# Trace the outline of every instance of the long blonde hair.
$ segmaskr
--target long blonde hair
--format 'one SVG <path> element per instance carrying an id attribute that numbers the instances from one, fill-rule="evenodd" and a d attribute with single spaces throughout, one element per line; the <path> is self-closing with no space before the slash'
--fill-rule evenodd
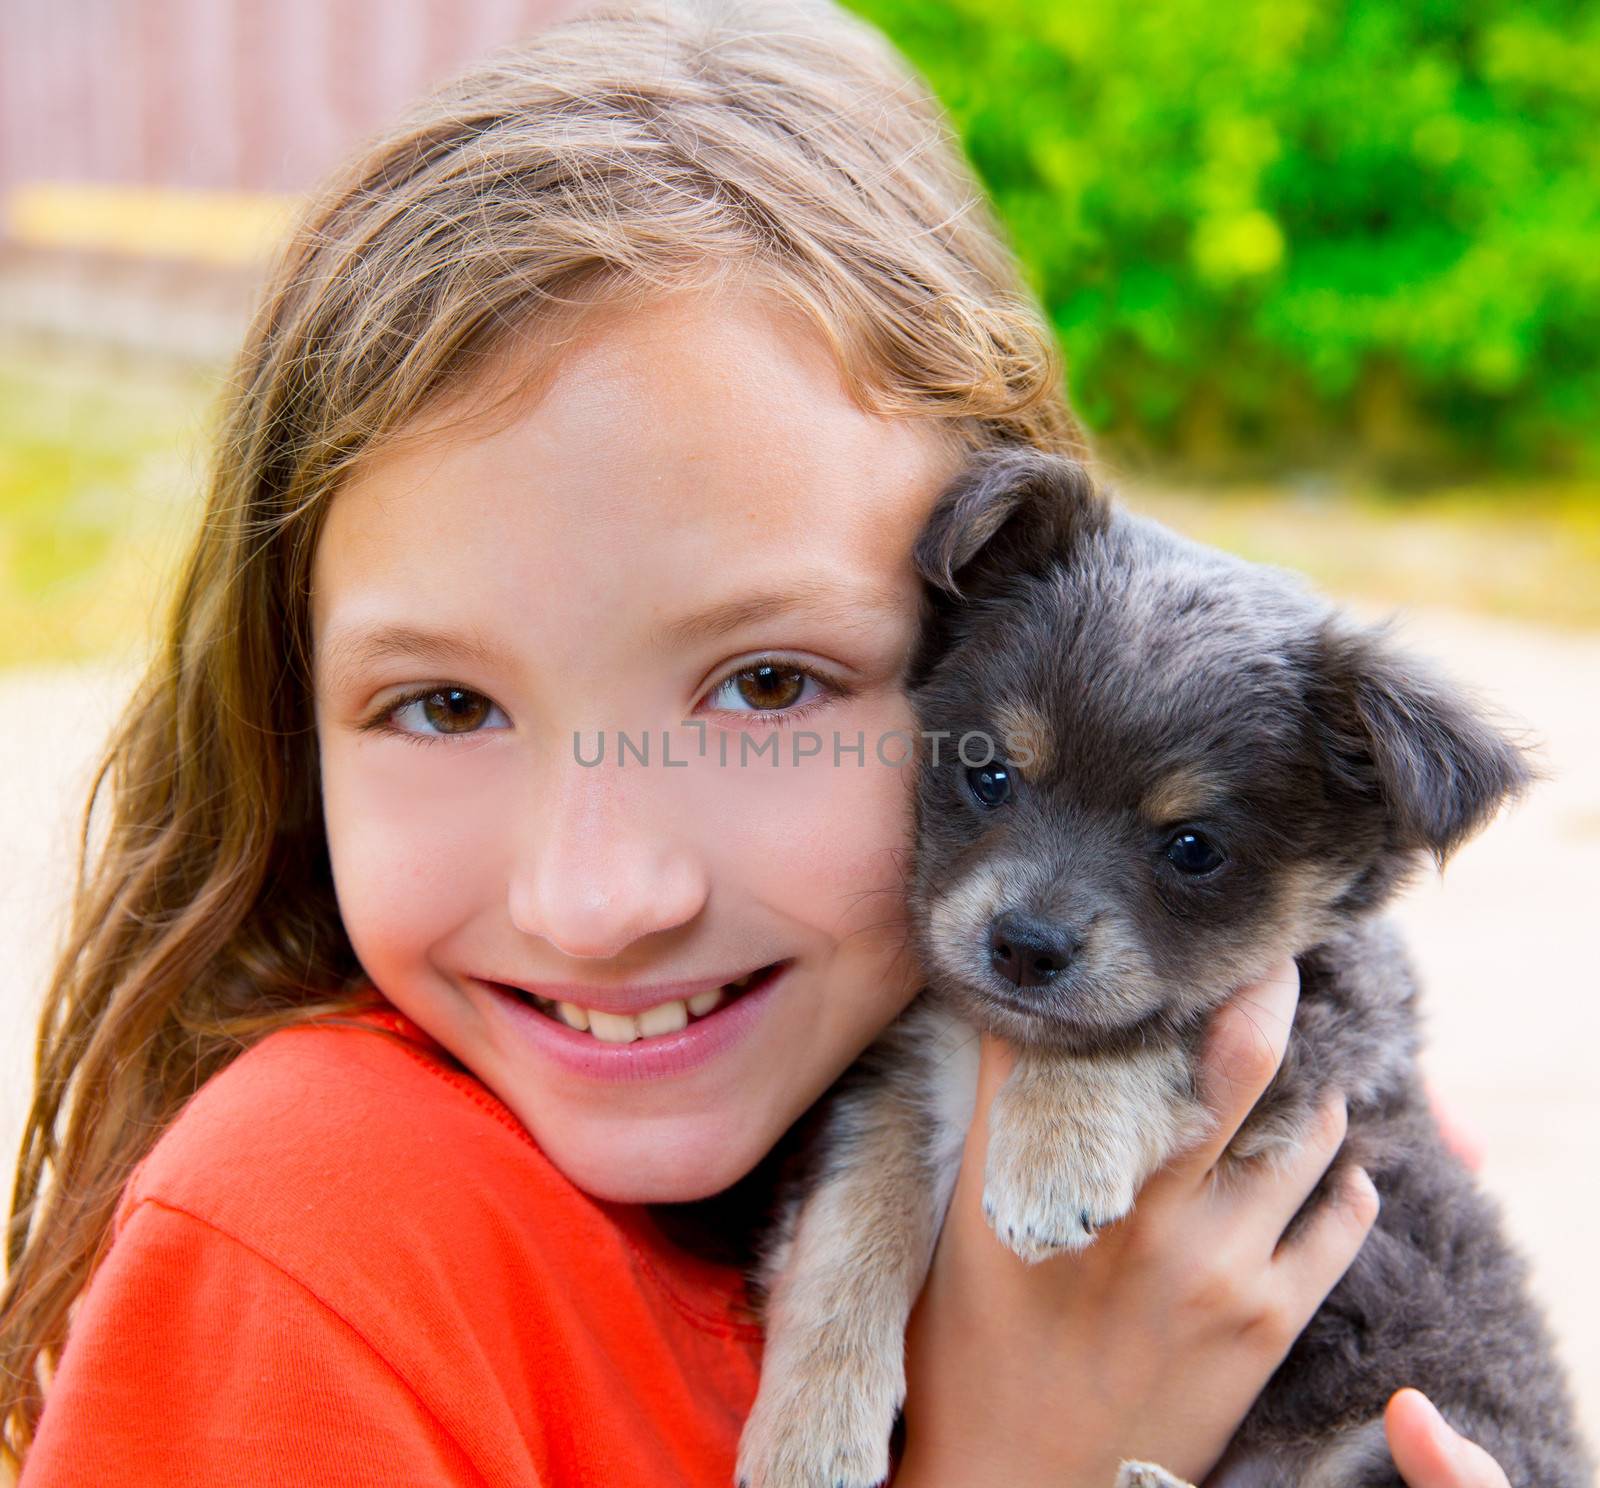
<path id="1" fill-rule="evenodd" d="M 310 698 L 309 564 L 329 497 L 354 462 L 514 333 L 530 342 L 593 306 L 626 307 L 678 289 L 753 282 L 802 311 L 830 343 L 851 396 L 882 415 L 945 419 L 972 445 L 1006 438 L 1088 458 L 1083 436 L 1066 407 L 1054 342 L 942 111 L 922 81 L 874 29 L 825 0 L 658 0 L 595 6 L 486 61 L 435 94 L 316 196 L 278 259 L 231 379 L 202 519 L 184 564 L 163 640 L 106 748 L 85 813 L 76 897 L 39 1026 L 35 1087 L 20 1152 L 0 1299 L 0 1461 L 15 1469 L 32 1441 L 73 1308 L 107 1242 L 113 1207 L 130 1172 L 201 1082 L 276 1027 L 352 1011 L 373 998 L 338 920 L 322 826 Z"/>

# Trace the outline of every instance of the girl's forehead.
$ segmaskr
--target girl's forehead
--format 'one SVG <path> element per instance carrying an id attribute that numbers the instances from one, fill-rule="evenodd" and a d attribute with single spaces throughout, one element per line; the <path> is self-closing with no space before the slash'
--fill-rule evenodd
<path id="1" fill-rule="evenodd" d="M 935 419 L 883 419 L 854 402 L 822 333 L 798 314 L 758 293 L 731 295 L 688 291 L 627 312 L 603 309 L 568 327 L 551 346 L 526 336 L 490 363 L 413 436 L 437 451 L 476 443 L 476 458 L 560 462 L 588 474 L 586 498 L 611 470 L 632 484 L 686 464 L 740 486 L 759 476 L 798 482 L 840 480 L 848 467 L 870 461 L 910 475 L 956 448 L 950 424 Z"/>
<path id="2" fill-rule="evenodd" d="M 513 358 L 360 465 L 331 505 L 323 544 L 353 544 L 370 563 L 381 549 L 441 548 L 476 522 L 492 522 L 508 541 L 524 526 L 550 551 L 593 542 L 674 542 L 687 534 L 733 547 L 800 540 L 825 527 L 838 529 L 865 556 L 906 546 L 960 459 L 948 426 L 931 419 L 883 419 L 852 401 L 820 334 L 758 300 L 696 297 L 672 300 L 628 316 L 609 316 L 562 348 L 558 363 L 532 381 Z"/>
<path id="3" fill-rule="evenodd" d="M 931 420 L 883 419 L 853 403 L 820 336 L 755 302 L 701 299 L 607 320 L 563 349 L 560 363 L 524 399 L 495 401 L 492 383 L 477 391 L 493 416 L 442 417 L 373 454 L 333 499 L 313 563 L 313 620 L 321 630 L 335 609 L 372 615 L 408 600 L 473 611 L 477 627 L 541 594 L 557 605 L 585 596 L 596 613 L 626 605 L 669 616 L 692 602 L 783 580 L 791 587 L 832 581 L 879 591 L 910 586 L 910 547 L 932 503 L 960 461 L 946 428 Z M 528 383 L 524 369 L 506 364 L 501 391 Z"/>

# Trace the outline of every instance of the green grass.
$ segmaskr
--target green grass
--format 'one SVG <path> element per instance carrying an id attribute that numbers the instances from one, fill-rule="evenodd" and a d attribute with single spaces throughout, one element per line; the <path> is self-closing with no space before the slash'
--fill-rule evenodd
<path id="1" fill-rule="evenodd" d="M 0 348 L 0 666 L 132 659 L 148 646 L 175 558 L 198 509 L 203 467 L 202 441 L 212 409 L 213 382 L 152 367 L 76 361 L 10 346 Z"/>
<path id="2" fill-rule="evenodd" d="M 152 640 L 175 561 L 197 514 L 216 388 L 215 379 L 115 361 L 71 359 L 0 345 L 0 666 L 135 660 Z M 1118 483 L 1127 503 L 1197 537 L 1249 558 L 1302 570 L 1329 592 L 1393 605 L 1436 604 L 1564 627 L 1600 628 L 1600 491 L 1591 486 L 1481 486 L 1410 495 L 1336 487 L 1325 481 L 1215 489 L 1147 478 Z"/>

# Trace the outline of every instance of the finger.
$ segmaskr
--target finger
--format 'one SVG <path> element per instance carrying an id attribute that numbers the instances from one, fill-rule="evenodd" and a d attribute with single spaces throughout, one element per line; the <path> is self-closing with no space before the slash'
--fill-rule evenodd
<path id="1" fill-rule="evenodd" d="M 1014 1067 L 1018 1052 L 1015 1046 L 1002 1039 L 987 1032 L 979 1034 L 979 1067 L 978 1090 L 979 1103 L 985 1110 Z"/>
<path id="2" fill-rule="evenodd" d="M 1383 1416 L 1391 1457 L 1409 1488 L 1510 1488 L 1505 1473 L 1487 1452 L 1454 1431 L 1422 1392 L 1408 1387 L 1396 1392 L 1390 1399 Z"/>
<path id="3" fill-rule="evenodd" d="M 1261 1254 L 1273 1255 L 1289 1225 L 1337 1157 L 1348 1128 L 1348 1108 L 1341 1091 L 1328 1093 L 1295 1143 L 1280 1153 L 1246 1163 L 1225 1162 L 1216 1170 L 1219 1181 L 1216 1192 L 1247 1229 L 1253 1232 Z"/>
<path id="4" fill-rule="evenodd" d="M 1319 1207 L 1296 1236 L 1276 1249 L 1272 1261 L 1273 1284 L 1276 1291 L 1276 1315 L 1287 1331 L 1286 1343 L 1297 1337 L 1354 1260 L 1376 1219 L 1381 1201 L 1369 1175 L 1360 1167 L 1349 1168 L 1327 1203 Z"/>
<path id="5" fill-rule="evenodd" d="M 1212 1130 L 1199 1143 L 1176 1156 L 1168 1166 L 1174 1177 L 1196 1182 L 1206 1177 L 1280 1067 L 1299 997 L 1299 969 L 1292 957 L 1285 956 L 1261 980 L 1240 989 L 1214 1012 L 1196 1072 L 1202 1100 L 1215 1118 Z"/>
<path id="6" fill-rule="evenodd" d="M 1014 1066 L 1017 1055 L 1016 1047 L 987 1032 L 979 1034 L 979 1059 L 977 1088 L 973 1114 L 964 1146 L 963 1165 L 973 1165 L 979 1174 L 983 1171 L 987 1147 L 988 1114 L 995 1097 Z"/>

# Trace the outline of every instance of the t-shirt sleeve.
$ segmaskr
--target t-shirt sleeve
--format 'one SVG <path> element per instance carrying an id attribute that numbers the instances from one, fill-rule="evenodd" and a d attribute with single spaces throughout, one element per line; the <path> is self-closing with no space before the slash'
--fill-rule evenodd
<path id="1" fill-rule="evenodd" d="M 340 1488 L 483 1488 L 486 1479 L 417 1395 L 357 1330 L 293 1278 L 235 1238 L 191 1215 L 147 1198 L 128 1217 L 96 1272 L 74 1318 L 18 1488 L 79 1488 L 116 1482 L 122 1488 L 263 1488 L 267 1485 L 336 1485 Z"/>

